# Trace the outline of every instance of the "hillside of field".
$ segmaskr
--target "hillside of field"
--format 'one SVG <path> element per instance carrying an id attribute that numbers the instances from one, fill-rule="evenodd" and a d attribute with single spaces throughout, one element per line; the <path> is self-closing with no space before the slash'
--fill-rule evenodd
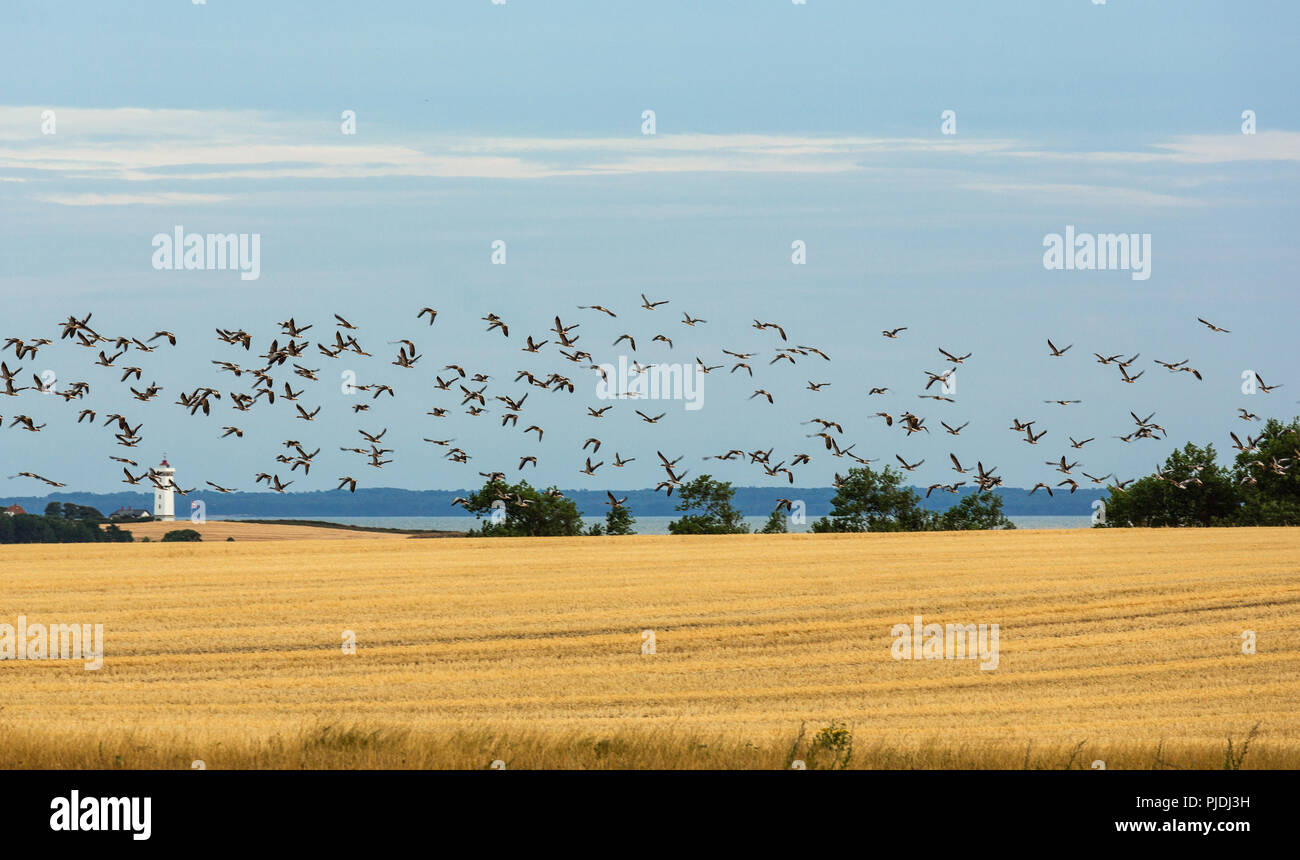
<path id="1" fill-rule="evenodd" d="M 211 767 L 387 766 L 482 767 L 497 759 L 510 766 L 783 766 L 803 724 L 802 758 L 816 732 L 838 721 L 853 735 L 853 766 L 1086 766 L 1099 759 L 1109 767 L 1222 766 L 1229 735 L 1237 746 L 1255 729 L 1245 767 L 1300 765 L 1300 529 L 1105 530 L 765 536 L 309 541 L 4 547 L 0 622 L 103 623 L 106 655 L 100 671 L 85 671 L 80 661 L 0 661 L 0 766 L 185 767 L 198 758 Z M 989 672 L 972 660 L 895 660 L 890 629 L 919 615 L 927 622 L 1000 625 L 998 666 Z M 356 654 L 342 652 L 347 636 L 355 636 Z M 1242 653 L 1248 630 L 1257 653 Z"/>
<path id="2" fill-rule="evenodd" d="M 155 521 L 134 523 L 119 523 L 120 527 L 130 532 L 136 541 L 148 538 L 152 541 L 159 541 L 170 531 L 192 529 L 200 534 L 204 542 L 225 541 L 232 537 L 236 542 L 249 541 L 389 539 L 409 537 L 401 533 L 339 528 L 326 526 L 277 523 L 252 523 L 240 521 L 221 521 L 211 520 L 199 525 L 186 520 L 174 522 Z"/>

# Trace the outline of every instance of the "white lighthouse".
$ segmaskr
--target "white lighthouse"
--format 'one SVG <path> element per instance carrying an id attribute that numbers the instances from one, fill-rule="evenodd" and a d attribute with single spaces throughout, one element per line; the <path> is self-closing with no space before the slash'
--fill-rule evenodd
<path id="1" fill-rule="evenodd" d="M 165 455 L 159 466 L 153 469 L 160 487 L 155 487 L 154 498 L 154 508 L 153 512 L 155 519 L 167 522 L 174 521 L 174 481 L 175 469 L 169 465 Z"/>

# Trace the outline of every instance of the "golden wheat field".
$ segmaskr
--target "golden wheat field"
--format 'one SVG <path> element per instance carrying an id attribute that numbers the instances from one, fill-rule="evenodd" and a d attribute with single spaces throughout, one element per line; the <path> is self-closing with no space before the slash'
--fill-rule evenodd
<path id="1" fill-rule="evenodd" d="M 823 761 L 818 732 L 836 722 L 852 734 L 851 767 L 1084 767 L 1222 767 L 1230 735 L 1237 753 L 1254 728 L 1244 766 L 1300 767 L 1300 529 L 1080 530 L 902 534 L 512 539 L 279 541 L 258 543 L 43 545 L 0 548 L 0 622 L 104 624 L 104 667 L 87 672 L 80 661 L 0 661 L 0 767 L 190 767 L 391 767 L 655 767 L 785 767 L 795 757 Z M 975 660 L 893 660 L 891 628 L 918 615 L 927 622 L 1000 625 L 998 668 L 983 672 Z M 1243 654 L 1243 631 L 1255 631 L 1256 654 Z M 345 630 L 355 634 L 356 654 L 344 654 Z M 654 653 L 643 653 L 646 630 L 653 631 Z"/>

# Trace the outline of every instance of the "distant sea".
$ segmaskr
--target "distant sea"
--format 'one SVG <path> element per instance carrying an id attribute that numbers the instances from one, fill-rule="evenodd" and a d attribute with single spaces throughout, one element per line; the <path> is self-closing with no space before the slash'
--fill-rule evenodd
<path id="1" fill-rule="evenodd" d="M 300 519 L 366 527 L 440 531 L 462 531 L 478 527 L 479 521 L 472 517 L 463 516 L 441 517 L 350 517 L 304 516 Z M 1020 529 L 1061 529 L 1088 528 L 1092 525 L 1090 516 L 1010 516 L 1010 520 Z M 668 523 L 676 517 L 660 516 L 637 517 L 633 528 L 639 534 L 668 534 Z M 744 517 L 752 532 L 760 530 L 768 518 L 761 516 Z M 799 525 L 790 523 L 790 532 L 809 532 L 809 524 Z M 294 517 L 231 517 L 225 519 L 298 519 Z M 604 523 L 604 517 L 583 517 L 584 523 Z"/>

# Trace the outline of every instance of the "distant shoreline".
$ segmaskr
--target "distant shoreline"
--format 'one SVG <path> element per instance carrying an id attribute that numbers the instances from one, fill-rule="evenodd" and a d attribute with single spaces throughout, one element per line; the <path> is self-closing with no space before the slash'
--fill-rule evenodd
<path id="1" fill-rule="evenodd" d="M 372 527 L 315 520 L 295 519 L 240 519 L 229 521 L 234 522 L 270 525 L 297 526 L 334 529 L 361 532 L 376 532 L 404 534 L 414 537 L 465 537 L 466 531 L 429 530 L 425 529 L 407 529 L 376 526 Z"/>

